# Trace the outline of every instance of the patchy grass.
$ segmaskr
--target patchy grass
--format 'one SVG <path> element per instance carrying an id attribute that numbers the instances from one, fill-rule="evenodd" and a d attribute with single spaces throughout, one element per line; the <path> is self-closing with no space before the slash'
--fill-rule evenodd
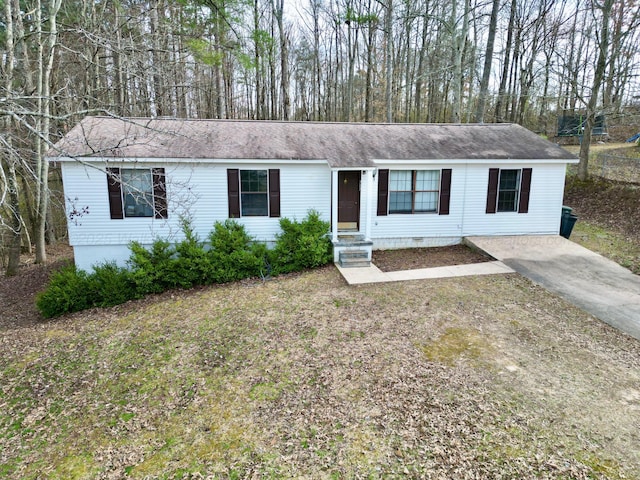
<path id="1" fill-rule="evenodd" d="M 609 258 L 636 273 L 640 273 L 640 223 L 638 219 L 638 207 L 640 203 L 640 185 L 632 183 L 609 180 L 598 177 L 593 177 L 584 183 L 574 177 L 568 177 L 566 182 L 564 203 L 574 208 L 574 212 L 579 216 L 570 239 Z"/>
<path id="2" fill-rule="evenodd" d="M 222 478 L 482 478 L 611 479 L 640 477 L 640 454 L 636 448 L 640 409 L 640 345 L 517 275 L 432 280 L 348 287 L 332 266 L 267 282 L 246 282 L 190 292 L 175 292 L 113 309 L 83 312 L 50 323 L 3 332 L 0 345 L 0 478 L 182 478 L 199 474 Z"/>
<path id="3" fill-rule="evenodd" d="M 571 236 L 571 240 L 618 263 L 636 274 L 640 274 L 640 245 L 625 235 L 612 231 L 584 221 L 578 221 L 575 226 Z"/>
<path id="4" fill-rule="evenodd" d="M 482 358 L 488 356 L 492 349 L 490 342 L 479 331 L 470 329 L 455 327 L 451 327 L 446 329 L 442 335 L 422 346 L 422 348 L 427 358 L 432 361 L 438 361 L 446 364 L 452 366 L 458 361 L 463 361 L 480 362 Z"/>

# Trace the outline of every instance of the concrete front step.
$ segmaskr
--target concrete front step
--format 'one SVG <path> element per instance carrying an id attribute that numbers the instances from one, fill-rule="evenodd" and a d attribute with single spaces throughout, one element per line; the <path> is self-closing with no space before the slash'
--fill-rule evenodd
<path id="1" fill-rule="evenodd" d="M 354 267 L 366 267 L 370 266 L 369 253 L 365 250 L 344 250 L 339 253 L 339 265 L 345 268 Z"/>

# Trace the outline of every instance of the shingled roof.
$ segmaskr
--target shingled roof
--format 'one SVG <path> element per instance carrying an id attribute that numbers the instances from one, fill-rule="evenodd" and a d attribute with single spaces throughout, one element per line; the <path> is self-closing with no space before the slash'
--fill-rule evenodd
<path id="1" fill-rule="evenodd" d="M 343 168 L 375 166 L 375 160 L 482 160 L 499 159 L 576 160 L 574 155 L 518 125 L 512 124 L 390 124 L 212 120 L 86 117 L 56 144 L 49 155 L 59 157 L 155 158 L 168 159 L 261 159 L 294 160 L 326 160 L 330 166 Z"/>

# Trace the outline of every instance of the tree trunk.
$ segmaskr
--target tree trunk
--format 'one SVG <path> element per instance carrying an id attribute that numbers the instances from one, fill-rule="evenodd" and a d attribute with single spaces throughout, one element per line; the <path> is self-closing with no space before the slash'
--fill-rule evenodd
<path id="1" fill-rule="evenodd" d="M 483 123 L 488 93 L 488 88 L 491 72 L 497 24 L 498 13 L 500 5 L 500 0 L 493 0 L 492 9 L 490 20 L 487 43 L 482 77 L 481 81 L 477 107 L 474 120 L 477 123 Z"/>
<path id="2" fill-rule="evenodd" d="M 49 31 L 46 35 L 46 42 L 43 34 L 42 25 L 42 15 L 43 7 L 40 0 L 36 4 L 36 32 L 38 56 L 38 78 L 36 90 L 37 94 L 37 114 L 35 124 L 36 137 L 35 154 L 35 167 L 37 184 L 36 207 L 36 233 L 35 237 L 36 263 L 46 263 L 46 223 L 48 207 L 48 163 L 45 157 L 49 141 L 49 130 L 51 105 L 50 92 L 50 80 L 54 57 L 57 38 L 57 28 L 56 17 L 62 0 L 49 0 L 47 7 Z"/>
<path id="3" fill-rule="evenodd" d="M 373 64 L 373 51 L 376 27 L 372 16 L 368 24 L 366 73 L 365 88 L 365 122 L 371 122 L 373 115 L 373 87 L 372 82 L 374 65 Z M 370 16 L 372 15 L 371 10 L 371 1 L 368 2 L 368 11 Z"/>
<path id="4" fill-rule="evenodd" d="M 452 107 L 450 121 L 453 123 L 461 123 L 462 101 L 462 92 L 463 82 L 462 65 L 464 54 L 464 50 L 468 32 L 470 5 L 470 0 L 465 0 L 461 31 L 458 32 L 457 25 L 457 0 L 454 0 L 451 18 L 451 28 L 454 36 L 453 39 L 454 44 L 453 51 L 453 78 L 452 76 L 453 92 Z"/>
<path id="5" fill-rule="evenodd" d="M 600 35 L 597 40 L 598 46 L 598 56 L 596 64 L 590 98 L 587 105 L 586 120 L 581 143 L 580 154 L 580 161 L 578 167 L 578 178 L 583 181 L 587 179 L 589 175 L 588 168 L 591 137 L 595 118 L 599 92 L 600 88 L 603 83 L 608 60 L 608 52 L 610 40 L 609 35 L 609 26 L 613 5 L 615 0 L 604 0 L 603 4 L 598 7 L 602 12 Z"/>
<path id="6" fill-rule="evenodd" d="M 6 269 L 6 276 L 12 276 L 17 274 L 20 261 L 21 231 L 22 223 L 20 212 L 19 192 L 15 165 L 17 160 L 13 150 L 12 129 L 12 118 L 7 115 L 4 120 L 4 130 L 6 134 L 5 146 L 6 156 L 1 163 L 6 164 L 6 184 L 9 196 L 9 202 L 8 209 L 10 213 L 9 229 L 8 254 Z M 12 6 L 12 1 L 5 1 L 5 34 L 6 58 L 4 68 L 6 96 L 11 98 L 13 94 L 13 80 L 15 61 L 15 49 L 13 23 L 14 12 Z M 1 164 L 0 170 L 4 170 Z"/>
<path id="7" fill-rule="evenodd" d="M 386 123 L 393 123 L 392 96 L 392 46 L 393 10 L 393 0 L 387 0 L 387 7 L 385 19 L 385 95 L 386 117 Z"/>
<path id="8" fill-rule="evenodd" d="M 320 37 L 319 14 L 320 5 L 318 0 L 311 0 L 313 16 L 313 68 L 312 93 L 313 97 L 312 102 L 312 106 L 313 110 L 312 119 L 317 121 L 321 119 L 320 111 L 321 107 L 320 93 L 321 85 L 320 51 Z"/>
<path id="9" fill-rule="evenodd" d="M 503 110 L 503 105 L 505 98 L 506 87 L 509 73 L 510 60 L 511 50 L 513 42 L 513 33 L 515 21 L 515 17 L 517 4 L 517 0 L 511 0 L 510 13 L 507 32 L 507 37 L 503 64 L 503 68 L 498 91 L 497 104 L 496 102 L 495 112 L 496 122 L 500 123 L 504 121 Z"/>
<path id="10" fill-rule="evenodd" d="M 277 20 L 278 29 L 280 41 L 280 56 L 281 78 L 282 111 L 282 116 L 283 120 L 289 120 L 290 102 L 289 74 L 288 57 L 288 41 L 283 22 L 283 14 L 284 0 L 277 0 L 275 13 Z"/>
<path id="11" fill-rule="evenodd" d="M 425 10 L 422 21 L 421 41 L 419 54 L 418 57 L 418 63 L 415 87 L 415 112 L 416 120 L 419 122 L 422 117 L 422 98 L 423 96 L 422 87 L 424 83 L 428 36 L 430 21 L 429 8 L 430 2 L 427 0 L 424 6 Z"/>

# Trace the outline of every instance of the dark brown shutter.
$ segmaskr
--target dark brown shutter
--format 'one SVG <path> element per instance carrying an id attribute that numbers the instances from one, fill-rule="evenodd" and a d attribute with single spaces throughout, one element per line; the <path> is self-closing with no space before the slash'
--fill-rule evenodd
<path id="1" fill-rule="evenodd" d="M 522 173 L 520 192 L 520 199 L 519 204 L 518 213 L 528 213 L 529 202 L 531 182 L 532 170 L 531 168 L 523 168 Z"/>
<path id="2" fill-rule="evenodd" d="M 227 169 L 228 185 L 228 194 L 229 214 L 229 218 L 240 218 L 240 196 L 239 173 L 239 169 Z"/>
<path id="3" fill-rule="evenodd" d="M 388 193 L 389 173 L 389 169 L 379 169 L 378 172 L 378 195 L 377 216 L 386 216 L 388 213 Z"/>
<path id="4" fill-rule="evenodd" d="M 280 217 L 280 180 L 279 169 L 269 169 L 268 175 L 269 175 L 268 181 L 269 199 L 269 217 Z"/>
<path id="5" fill-rule="evenodd" d="M 439 209 L 439 215 L 449 215 L 450 197 L 451 183 L 452 169 L 442 169 L 441 176 L 440 194 Z"/>
<path id="6" fill-rule="evenodd" d="M 123 208 L 123 203 L 120 176 L 120 168 L 107 168 L 108 196 L 110 212 L 110 219 L 124 219 Z"/>
<path id="7" fill-rule="evenodd" d="M 496 213 L 497 203 L 498 186 L 499 178 L 499 168 L 490 168 L 489 170 L 488 191 L 487 196 L 486 213 L 491 214 Z"/>
<path id="8" fill-rule="evenodd" d="M 168 218 L 165 169 L 163 168 L 152 168 L 153 194 L 153 198 L 155 217 L 157 219 L 164 219 Z"/>

